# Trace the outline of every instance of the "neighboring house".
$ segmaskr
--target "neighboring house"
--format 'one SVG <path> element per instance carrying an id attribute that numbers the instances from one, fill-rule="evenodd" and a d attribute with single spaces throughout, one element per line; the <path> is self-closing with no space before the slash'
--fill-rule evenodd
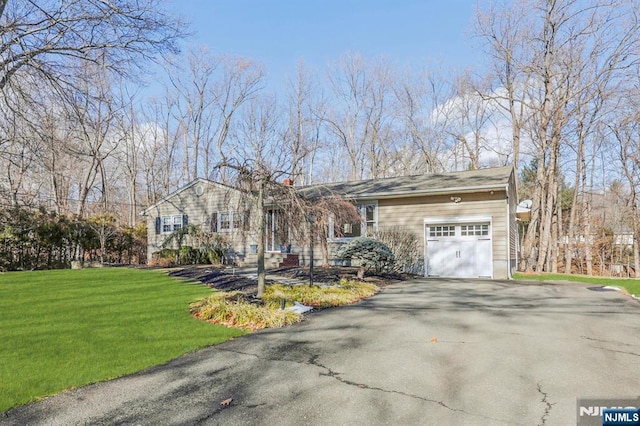
<path id="1" fill-rule="evenodd" d="M 436 277 L 478 277 L 502 279 L 510 278 L 517 264 L 518 227 L 516 222 L 517 198 L 516 176 L 512 166 L 461 172 L 421 175 L 326 184 L 297 188 L 303 196 L 326 196 L 338 194 L 352 201 L 361 213 L 362 220 L 358 223 L 333 224 L 329 226 L 329 239 L 332 257 L 338 245 L 358 236 L 372 235 L 375 230 L 389 227 L 402 226 L 419 237 L 424 255 L 424 275 Z M 148 255 L 158 251 L 167 235 L 187 223 L 202 225 L 207 231 L 228 233 L 233 249 L 233 256 L 239 261 L 251 261 L 257 240 L 249 214 L 250 208 L 239 208 L 241 198 L 237 190 L 203 179 L 197 179 L 142 212 L 149 219 Z M 266 250 L 270 252 L 291 251 L 303 265 L 309 263 L 309 249 L 288 240 L 286 225 L 278 221 L 278 208 L 269 208 L 267 212 Z M 333 229 L 339 230 L 340 235 L 333 235 Z"/>

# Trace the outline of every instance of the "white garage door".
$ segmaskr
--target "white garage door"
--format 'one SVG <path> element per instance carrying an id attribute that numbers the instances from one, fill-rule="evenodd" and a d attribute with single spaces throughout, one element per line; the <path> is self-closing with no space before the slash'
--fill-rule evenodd
<path id="1" fill-rule="evenodd" d="M 425 237 L 426 247 L 425 251 L 426 265 L 425 275 L 443 277 L 461 277 L 468 278 L 475 277 L 492 278 L 492 260 L 491 223 L 487 222 L 441 223 L 425 223 Z"/>

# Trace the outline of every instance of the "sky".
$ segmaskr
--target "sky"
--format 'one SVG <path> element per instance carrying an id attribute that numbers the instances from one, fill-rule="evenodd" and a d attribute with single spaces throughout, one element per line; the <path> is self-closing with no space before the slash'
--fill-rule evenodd
<path id="1" fill-rule="evenodd" d="M 298 62 L 303 61 L 307 67 L 321 71 L 348 52 L 357 52 L 371 58 L 382 56 L 398 66 L 436 64 L 455 69 L 476 68 L 482 57 L 480 50 L 468 33 L 473 21 L 477 0 L 239 0 L 169 0 L 170 6 L 189 22 L 195 34 L 188 42 L 197 45 L 205 45 L 215 54 L 230 54 L 244 56 L 262 63 L 266 68 L 269 85 L 280 86 L 295 70 Z"/>

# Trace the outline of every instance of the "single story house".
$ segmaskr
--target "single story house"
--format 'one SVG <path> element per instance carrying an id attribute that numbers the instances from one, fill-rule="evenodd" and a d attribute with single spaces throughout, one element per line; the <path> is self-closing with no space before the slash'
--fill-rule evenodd
<path id="1" fill-rule="evenodd" d="M 328 193 L 339 194 L 354 203 L 362 215 L 360 224 L 342 224 L 340 237 L 333 235 L 329 226 L 329 242 L 336 246 L 358 236 L 370 235 L 376 230 L 388 227 L 401 227 L 418 235 L 424 257 L 424 275 L 430 277 L 486 278 L 509 279 L 516 268 L 518 252 L 517 197 L 516 175 L 512 166 L 458 172 L 419 175 L 324 184 L 297 188 L 303 195 Z M 233 254 L 239 262 L 251 262 L 255 259 L 256 227 L 248 218 L 252 207 L 244 202 L 239 190 L 204 179 L 199 178 L 144 210 L 148 225 L 148 257 L 160 250 L 168 235 L 188 223 L 198 225 L 208 232 L 225 234 L 232 248 Z M 278 219 L 278 208 L 267 207 L 266 224 L 266 251 L 276 256 L 288 257 L 289 251 L 298 263 L 309 264 L 309 249 L 287 239 L 287 224 Z"/>

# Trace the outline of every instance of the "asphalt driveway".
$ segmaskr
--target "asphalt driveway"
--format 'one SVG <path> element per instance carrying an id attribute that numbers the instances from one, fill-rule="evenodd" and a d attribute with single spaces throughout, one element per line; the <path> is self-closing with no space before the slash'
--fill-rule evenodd
<path id="1" fill-rule="evenodd" d="M 576 397 L 637 397 L 640 393 L 640 303 L 615 291 L 597 291 L 591 286 L 570 284 L 546 285 L 509 282 L 454 280 L 418 280 L 387 287 L 382 293 L 359 304 L 312 314 L 301 324 L 287 328 L 260 332 L 191 354 L 136 375 L 85 387 L 0 414 L 0 425 L 143 424 L 219 424 L 230 425 L 321 424 L 342 425 L 365 424 L 472 424 L 567 425 L 576 423 Z M 232 397 L 228 406 L 220 404 Z"/>

